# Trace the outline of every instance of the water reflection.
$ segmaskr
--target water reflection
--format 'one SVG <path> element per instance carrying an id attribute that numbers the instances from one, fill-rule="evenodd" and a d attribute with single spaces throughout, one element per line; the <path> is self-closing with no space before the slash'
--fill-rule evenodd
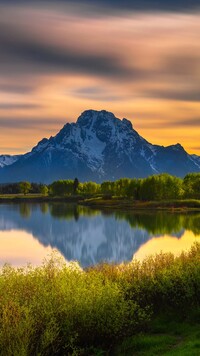
<path id="1" fill-rule="evenodd" d="M 18 267 L 26 265 L 27 263 L 31 263 L 33 265 L 40 265 L 43 261 L 46 256 L 51 253 L 51 246 L 45 247 L 39 243 L 40 242 L 28 233 L 24 231 L 20 230 L 12 230 L 10 231 L 0 231 L 0 266 L 4 265 L 5 263 L 9 263 L 13 266 L 17 266 Z"/>
<path id="2" fill-rule="evenodd" d="M 168 252 L 172 252 L 176 255 L 177 255 L 183 250 L 185 251 L 189 249 L 194 242 L 199 241 L 200 243 L 200 237 L 198 240 L 198 237 L 194 235 L 191 231 L 184 231 L 184 232 L 181 238 L 177 239 L 167 235 L 165 235 L 161 237 L 153 238 L 149 240 L 143 245 L 139 248 L 137 252 L 135 253 L 134 258 L 141 260 L 142 260 L 148 255 L 157 253 L 160 251 L 164 252 L 162 253 Z"/>
<path id="3" fill-rule="evenodd" d="M 9 252 L 9 238 L 11 231 L 15 230 L 17 236 L 15 241 L 16 249 L 16 260 L 19 259 L 20 252 L 18 239 L 20 230 L 26 232 L 27 238 L 27 244 L 23 251 L 23 256 L 27 253 L 27 262 L 30 261 L 30 255 L 37 253 L 32 244 L 33 239 L 28 242 L 28 237 L 34 237 L 36 241 L 40 243 L 40 253 L 42 256 L 46 248 L 57 248 L 67 260 L 78 260 L 83 267 L 106 261 L 119 263 L 123 261 L 130 261 L 135 256 L 141 259 L 147 254 L 161 250 L 175 252 L 180 251 L 190 246 L 196 237 L 200 237 L 200 213 L 184 214 L 173 214 L 168 212 L 148 213 L 139 213 L 116 211 L 118 212 L 102 212 L 79 206 L 57 203 L 45 204 L 10 204 L 0 205 L 0 231 L 7 233 L 8 249 Z M 0 234 L 0 259 L 8 261 L 9 257 L 3 254 L 1 246 L 3 240 Z M 185 241 L 186 235 L 190 236 Z"/>

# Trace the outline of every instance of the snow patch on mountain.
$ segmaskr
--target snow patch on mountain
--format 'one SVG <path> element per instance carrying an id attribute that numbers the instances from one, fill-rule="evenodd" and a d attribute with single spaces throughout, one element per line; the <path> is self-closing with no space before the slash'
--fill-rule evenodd
<path id="1" fill-rule="evenodd" d="M 6 166 L 8 166 L 12 164 L 18 160 L 21 156 L 22 155 L 13 155 L 15 156 L 7 155 L 0 155 L 0 168 L 2 168 Z"/>
<path id="2" fill-rule="evenodd" d="M 200 157 L 194 154 L 190 155 L 188 155 L 190 160 L 196 165 L 199 170 L 200 168 Z"/>
<path id="3" fill-rule="evenodd" d="M 61 179 L 73 179 L 76 177 L 83 181 L 93 180 L 99 182 L 106 180 L 115 180 L 122 177 L 137 178 L 143 177 L 164 172 L 182 177 L 188 173 L 200 171 L 200 157 L 193 155 L 189 155 L 180 144 L 171 145 L 167 147 L 152 144 L 139 135 L 133 128 L 131 121 L 125 119 L 121 120 L 115 117 L 114 114 L 106 111 L 87 110 L 80 115 L 76 123 L 68 123 L 53 137 L 43 139 L 28 153 L 16 159 L 16 156 L 7 156 L 8 158 L 0 159 L 0 165 L 1 169 L 0 182 L 26 180 L 50 183 L 54 180 Z"/>

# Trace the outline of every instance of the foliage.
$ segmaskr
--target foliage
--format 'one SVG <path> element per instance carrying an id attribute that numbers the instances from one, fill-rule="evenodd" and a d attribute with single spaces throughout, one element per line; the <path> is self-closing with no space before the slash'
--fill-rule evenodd
<path id="1" fill-rule="evenodd" d="M 102 195 L 105 198 L 112 198 L 112 196 L 123 198 L 127 198 L 140 201 L 159 201 L 170 200 L 193 199 L 200 199 L 200 173 L 191 173 L 186 175 L 184 179 L 182 179 L 165 173 L 163 174 L 154 175 L 141 179 L 122 178 L 115 181 L 105 181 L 100 184 L 90 181 L 82 183 L 76 178 L 73 180 L 59 180 L 54 182 L 48 187 L 44 185 L 40 184 L 25 182 L 10 184 L 6 184 L 0 185 L 0 194 L 17 194 L 21 192 L 25 194 L 29 192 L 34 193 L 41 193 L 44 195 L 61 196 L 80 195 L 89 197 Z"/>
<path id="2" fill-rule="evenodd" d="M 115 349 L 113 353 L 116 356 L 140 356 L 138 355 L 145 356 L 165 355 L 176 356 L 190 356 L 188 355 L 198 356 L 200 347 L 199 334 L 199 324 L 189 318 L 189 320 L 177 320 L 173 315 L 173 320 L 170 320 L 170 316 L 158 317 L 155 321 L 151 326 L 151 330 L 147 333 L 143 333 L 127 338 L 119 345 Z"/>
<path id="3" fill-rule="evenodd" d="M 147 330 L 150 318 L 154 318 L 161 313 L 172 315 L 173 319 L 177 314 L 183 318 L 190 314 L 197 315 L 197 311 L 200 306 L 200 245 L 196 243 L 188 253 L 183 253 L 176 258 L 171 254 L 164 254 L 156 255 L 147 259 L 142 263 L 135 261 L 128 264 L 116 265 L 101 265 L 84 271 L 75 263 L 66 263 L 55 255 L 50 257 L 42 266 L 35 268 L 29 267 L 16 269 L 6 265 L 1 269 L 0 278 L 0 354 L 13 355 L 30 355 L 34 354 L 43 355 L 82 355 L 95 354 L 94 350 L 99 348 L 107 350 L 113 345 L 136 333 Z M 174 341 L 169 338 L 169 343 Z"/>
<path id="4" fill-rule="evenodd" d="M 190 198 L 194 198 L 198 199 L 200 196 L 200 173 L 187 175 L 183 180 L 180 178 L 166 174 L 153 175 L 143 179 L 134 179 L 123 178 L 118 180 L 114 182 L 108 181 L 101 183 L 101 193 L 107 195 L 132 198 L 135 200 L 158 201 L 168 200 L 175 199 L 181 199 L 185 197 Z"/>
<path id="5" fill-rule="evenodd" d="M 25 182 L 21 182 L 19 185 L 20 189 L 21 190 L 19 191 L 25 195 L 30 192 L 31 188 L 31 186 L 30 182 L 24 181 Z"/>
<path id="6" fill-rule="evenodd" d="M 41 188 L 40 193 L 45 196 L 49 195 L 48 194 L 49 189 L 48 188 L 46 185 L 41 185 Z"/>
<path id="7" fill-rule="evenodd" d="M 78 178 L 75 178 L 73 184 L 73 193 L 76 194 L 77 193 L 78 185 L 79 187 L 79 182 Z"/>
<path id="8" fill-rule="evenodd" d="M 187 174 L 183 180 L 184 197 L 189 198 L 193 198 L 200 199 L 200 174 L 198 173 L 189 173 L 191 174 Z"/>
<path id="9" fill-rule="evenodd" d="M 94 195 L 98 193 L 99 191 L 99 185 L 97 183 L 93 182 L 86 182 L 79 185 L 78 193 L 80 194 L 87 195 Z"/>
<path id="10" fill-rule="evenodd" d="M 72 180 L 61 180 L 53 182 L 50 186 L 50 191 L 52 195 L 57 196 L 71 195 L 73 193 L 74 189 L 74 181 Z"/>

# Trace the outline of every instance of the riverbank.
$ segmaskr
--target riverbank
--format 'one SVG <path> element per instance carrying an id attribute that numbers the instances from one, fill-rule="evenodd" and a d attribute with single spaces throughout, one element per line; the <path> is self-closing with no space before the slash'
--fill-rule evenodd
<path id="1" fill-rule="evenodd" d="M 115 197 L 93 197 L 77 195 L 67 196 L 46 196 L 39 194 L 29 194 L 25 195 L 21 194 L 14 195 L 10 194 L 11 195 L 0 195 L 0 203 L 34 203 L 53 202 L 70 203 L 87 206 L 87 207 L 92 208 L 103 210 L 111 209 L 114 210 L 137 210 L 160 210 L 183 211 L 191 210 L 196 211 L 200 211 L 200 200 L 190 199 L 181 200 L 147 201 L 138 201 L 131 199 Z"/>
<path id="2" fill-rule="evenodd" d="M 86 199 L 80 202 L 83 205 L 87 206 L 91 208 L 101 209 L 124 210 L 163 210 L 180 211 L 184 211 L 191 210 L 200 211 L 200 200 L 191 199 L 183 200 L 156 201 L 137 201 L 129 199 L 115 197 L 111 199 L 99 198 L 94 198 Z"/>
<path id="3" fill-rule="evenodd" d="M 28 203 L 35 203 L 52 202 L 71 203 L 77 203 L 77 204 L 83 200 L 84 200 L 84 197 L 78 196 L 70 196 L 66 197 L 54 196 L 56 197 L 41 195 L 43 194 L 26 194 L 28 195 L 20 194 L 9 194 L 5 195 L 0 195 L 0 203 L 21 203 L 19 202 Z"/>
<path id="4" fill-rule="evenodd" d="M 200 244 L 195 244 L 188 253 L 175 257 L 171 254 L 160 254 L 149 258 L 141 263 L 134 261 L 128 264 L 114 265 L 102 264 L 98 266 L 82 270 L 77 263 L 66 263 L 55 254 L 41 266 L 36 268 L 30 267 L 15 269 L 7 265 L 0 270 L 0 353 L 8 356 L 37 354 L 48 355 L 134 355 L 199 355 L 200 346 L 199 339 L 200 317 Z"/>

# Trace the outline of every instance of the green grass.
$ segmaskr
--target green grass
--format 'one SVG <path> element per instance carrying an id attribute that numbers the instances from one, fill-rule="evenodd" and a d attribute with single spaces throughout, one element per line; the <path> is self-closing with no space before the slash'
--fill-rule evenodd
<path id="1" fill-rule="evenodd" d="M 67 264 L 55 254 L 48 259 L 42 266 L 35 268 L 30 266 L 16 269 L 6 264 L 0 271 L 0 355 L 12 356 L 39 355 L 166 355 L 198 355 L 200 350 L 199 336 L 200 316 L 200 244 L 195 244 L 189 252 L 175 258 L 172 254 L 161 254 L 150 257 L 142 263 L 135 261 L 128 264 L 114 265 L 103 264 L 83 271 L 76 263 Z"/>
<path id="2" fill-rule="evenodd" d="M 53 202 L 67 202 L 72 203 L 70 202 L 77 203 L 78 203 L 78 201 L 84 199 L 78 196 L 65 196 L 61 197 L 53 196 L 47 196 L 40 194 L 25 194 L 27 195 L 21 194 L 3 194 L 1 195 L 0 196 L 0 203 L 18 203 L 25 202 L 30 203 Z"/>
<path id="3" fill-rule="evenodd" d="M 79 204 L 88 206 L 92 208 L 105 209 L 110 209 L 137 210 L 161 210 L 182 211 L 193 210 L 200 211 L 200 200 L 194 199 L 171 200 L 153 201 L 135 201 L 135 200 L 122 197 L 114 197 L 116 196 L 106 198 L 101 196 L 97 197 L 93 197 L 79 196 L 74 195 L 70 196 L 47 196 L 40 194 L 30 194 L 30 193 L 26 195 L 22 194 L 0 194 L 0 203 L 3 202 L 51 202 L 55 201 L 66 202 L 73 202 Z"/>
<path id="4" fill-rule="evenodd" d="M 194 323 L 186 321 L 182 322 L 174 321 L 170 321 L 169 316 L 167 319 L 159 318 L 152 323 L 151 328 L 151 332 L 146 333 L 141 333 L 138 335 L 133 336 L 126 339 L 117 347 L 113 351 L 113 355 L 118 356 L 133 356 L 131 355 L 146 356 L 162 355 L 171 356 L 186 356 L 190 355 L 199 356 L 200 352 L 200 327 L 199 323 L 192 321 Z"/>
<path id="5" fill-rule="evenodd" d="M 179 210 L 182 211 L 190 209 L 196 210 L 200 210 L 200 200 L 194 199 L 173 200 L 151 201 L 136 201 L 132 199 L 114 197 L 107 199 L 101 197 L 99 198 L 95 198 L 85 199 L 81 204 L 87 205 L 94 208 L 108 209 L 112 208 L 113 209 L 133 210 L 162 209 Z"/>

